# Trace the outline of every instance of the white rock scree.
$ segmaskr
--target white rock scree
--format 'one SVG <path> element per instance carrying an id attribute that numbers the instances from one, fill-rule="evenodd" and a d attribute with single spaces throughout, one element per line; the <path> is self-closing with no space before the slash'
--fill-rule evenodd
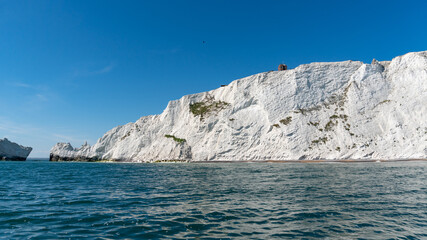
<path id="1" fill-rule="evenodd" d="M 427 110 L 427 51 L 404 54 L 392 60 L 367 64 L 357 61 L 306 64 L 290 70 L 264 72 L 234 81 L 228 85 L 208 92 L 189 95 L 170 102 L 162 114 L 142 117 L 134 123 L 119 126 L 109 131 L 92 146 L 85 144 L 79 148 L 74 148 L 68 143 L 58 143 L 51 150 L 50 161 L 98 161 L 102 160 L 136 162 L 179 161 L 256 161 L 279 160 L 330 160 L 357 159 L 368 160 L 425 159 L 427 155 Z"/>
<path id="2" fill-rule="evenodd" d="M 32 148 L 30 147 L 26 147 L 19 145 L 16 143 L 10 141 L 6 138 L 2 139 L 0 139 L 0 160 L 21 161 L 25 161 L 32 150 Z"/>

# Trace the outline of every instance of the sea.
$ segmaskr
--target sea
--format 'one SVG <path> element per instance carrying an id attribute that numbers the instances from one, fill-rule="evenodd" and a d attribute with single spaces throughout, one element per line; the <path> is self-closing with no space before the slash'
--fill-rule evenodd
<path id="1" fill-rule="evenodd" d="M 160 163 L 152 164 L 53 162 L 32 160 L 23 162 L 0 162 L 0 239 L 320 239 L 427 239 L 427 162 L 309 163 Z"/>

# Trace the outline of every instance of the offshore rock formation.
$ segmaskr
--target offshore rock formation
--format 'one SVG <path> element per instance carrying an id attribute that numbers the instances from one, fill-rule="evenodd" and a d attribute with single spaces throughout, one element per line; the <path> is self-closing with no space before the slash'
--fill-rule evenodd
<path id="1" fill-rule="evenodd" d="M 0 160 L 21 161 L 25 161 L 28 156 L 32 150 L 32 148 L 30 147 L 26 147 L 19 145 L 16 143 L 10 141 L 6 138 L 2 139 L 0 139 Z"/>
<path id="2" fill-rule="evenodd" d="M 92 146 L 86 144 L 79 148 L 74 148 L 69 144 L 59 143 L 51 149 L 51 160 L 77 160 L 90 161 L 105 160 L 139 162 L 146 162 L 176 160 L 185 161 L 304 160 L 327 159 L 331 160 L 350 159 L 376 159 L 389 160 L 419 158 L 427 158 L 427 51 L 411 53 L 397 57 L 390 61 L 374 61 L 370 64 L 354 61 L 305 64 L 291 70 L 260 73 L 234 81 L 227 86 L 207 92 L 189 95 L 170 102 L 162 114 L 142 117 L 136 122 L 117 127 L 109 131 Z"/>

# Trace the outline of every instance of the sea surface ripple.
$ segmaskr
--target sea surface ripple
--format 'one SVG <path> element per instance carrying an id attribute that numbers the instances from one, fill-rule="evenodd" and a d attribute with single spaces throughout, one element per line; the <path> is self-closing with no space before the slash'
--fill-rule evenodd
<path id="1" fill-rule="evenodd" d="M 427 162 L 357 163 L 319 163 L 313 164 L 301 163 L 208 163 L 172 164 L 67 163 L 38 161 L 21 162 L 0 162 L 0 239 L 157 239 L 161 238 L 186 239 L 310 239 L 320 238 L 341 239 L 427 239 Z"/>

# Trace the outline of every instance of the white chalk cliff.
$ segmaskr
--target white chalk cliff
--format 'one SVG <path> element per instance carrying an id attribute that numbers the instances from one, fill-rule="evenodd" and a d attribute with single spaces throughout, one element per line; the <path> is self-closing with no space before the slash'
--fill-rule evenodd
<path id="1" fill-rule="evenodd" d="M 26 159 L 32 150 L 32 148 L 30 147 L 26 147 L 19 145 L 16 143 L 10 141 L 6 138 L 2 139 L 0 139 L 0 160 L 11 160 L 22 161 L 26 160 Z"/>
<path id="2" fill-rule="evenodd" d="M 356 61 L 305 64 L 291 70 L 260 73 L 234 81 L 227 86 L 207 92 L 189 95 L 170 102 L 162 114 L 142 117 L 134 123 L 119 126 L 109 131 L 92 146 L 85 144 L 80 148 L 73 148 L 69 143 L 59 143 L 51 149 L 51 160 L 111 160 L 135 162 L 147 162 L 167 160 L 212 161 L 328 159 L 381 159 L 385 160 L 427 158 L 427 51 L 410 53 L 395 58 L 391 61 L 364 63 Z"/>

